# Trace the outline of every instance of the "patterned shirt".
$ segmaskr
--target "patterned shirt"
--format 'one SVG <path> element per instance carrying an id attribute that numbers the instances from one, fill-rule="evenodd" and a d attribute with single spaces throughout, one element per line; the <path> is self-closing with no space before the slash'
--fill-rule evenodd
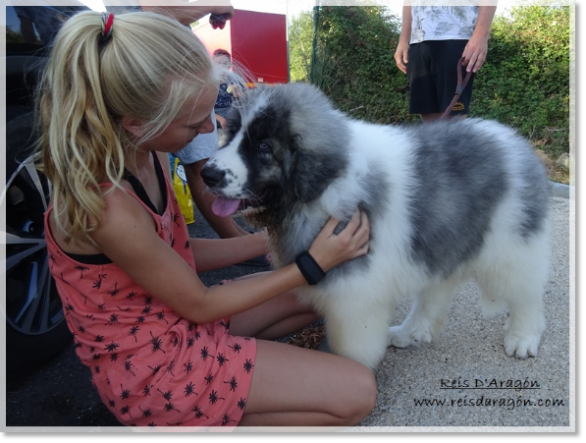
<path id="1" fill-rule="evenodd" d="M 412 6 L 412 13 L 410 44 L 417 43 L 428 40 L 469 40 L 473 34 L 477 19 L 479 6 Z M 438 3 L 430 0 L 429 4 Z"/>
<path id="2" fill-rule="evenodd" d="M 52 208 L 45 214 L 45 230 L 51 271 L 63 304 L 66 320 L 74 336 L 76 352 L 82 362 L 91 369 L 92 380 L 102 400 L 122 424 L 140 426 L 167 426 L 176 425 L 201 426 L 236 425 L 243 415 L 254 366 L 256 347 L 255 339 L 233 336 L 228 333 L 230 321 L 226 318 L 207 324 L 195 324 L 183 318 L 136 283 L 115 263 L 88 264 L 61 250 L 53 238 L 48 221 Z M 157 234 L 195 270 L 187 229 L 179 207 L 168 180 L 164 178 L 167 205 L 162 215 L 156 214 L 137 194 L 130 192 L 152 216 L 156 223 Z"/>

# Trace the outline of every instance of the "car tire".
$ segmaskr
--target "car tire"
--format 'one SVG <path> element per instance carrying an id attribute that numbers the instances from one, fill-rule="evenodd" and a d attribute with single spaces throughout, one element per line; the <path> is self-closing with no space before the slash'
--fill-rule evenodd
<path id="1" fill-rule="evenodd" d="M 6 134 L 6 186 L 1 195 L 1 204 L 6 216 L 5 224 L 6 254 L 2 269 L 6 290 L 6 298 L 3 307 L 6 320 L 6 366 L 8 379 L 28 374 L 71 342 L 72 336 L 67 327 L 61 301 L 49 269 L 49 260 L 44 233 L 44 216 L 52 189 L 46 177 L 35 168 L 32 156 L 35 141 L 34 114 L 30 112 L 15 118 L 8 123 Z"/>

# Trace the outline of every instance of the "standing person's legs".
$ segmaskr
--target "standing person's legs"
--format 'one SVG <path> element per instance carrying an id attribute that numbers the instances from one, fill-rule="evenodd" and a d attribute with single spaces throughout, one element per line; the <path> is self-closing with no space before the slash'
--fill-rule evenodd
<path id="1" fill-rule="evenodd" d="M 439 40 L 435 41 L 427 41 L 410 45 L 409 50 L 408 76 L 410 85 L 410 93 L 409 114 L 420 114 L 422 121 L 431 121 L 439 119 L 443 114 L 455 95 L 457 82 L 457 63 L 461 56 L 466 45 L 467 40 Z M 450 117 L 464 116 L 468 113 L 473 84 L 473 75 L 450 113 Z M 463 73 L 463 79 L 466 73 L 464 68 Z"/>
<path id="2" fill-rule="evenodd" d="M 340 426 L 357 424 L 368 415 L 375 405 L 377 388 L 373 373 L 360 363 L 335 355 L 270 341 L 257 340 L 257 352 L 252 381 L 241 425 L 268 426 Z M 276 297 L 250 310 L 233 316 L 230 322 L 230 333 L 234 335 L 254 336 L 271 340 L 296 331 L 315 321 L 318 317 L 310 306 L 300 304 L 293 292 Z"/>
<path id="3" fill-rule="evenodd" d="M 451 103 L 456 93 L 456 89 L 458 84 L 458 75 L 457 71 L 459 61 L 468 41 L 466 40 L 444 40 L 434 42 L 430 47 L 430 53 L 433 66 L 437 67 L 434 71 L 434 75 L 437 86 L 437 98 L 441 113 L 442 115 Z M 472 95 L 473 84 L 475 75 L 472 74 L 466 86 L 453 106 L 449 116 L 450 118 L 459 117 L 464 117 L 468 114 Z M 467 74 L 465 67 L 460 67 L 463 81 Z"/>

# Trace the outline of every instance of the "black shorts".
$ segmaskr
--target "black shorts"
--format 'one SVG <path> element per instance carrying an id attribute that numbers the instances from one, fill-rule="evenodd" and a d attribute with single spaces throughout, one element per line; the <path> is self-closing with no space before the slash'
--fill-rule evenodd
<path id="1" fill-rule="evenodd" d="M 431 40 L 409 45 L 407 72 L 410 85 L 410 94 L 409 113 L 416 114 L 443 113 L 449 105 L 455 95 L 457 83 L 457 64 L 468 41 L 464 40 Z M 453 107 L 450 115 L 464 115 L 468 113 L 472 94 L 474 75 L 473 73 L 466 87 Z M 462 80 L 467 75 L 464 67 L 462 73 Z"/>

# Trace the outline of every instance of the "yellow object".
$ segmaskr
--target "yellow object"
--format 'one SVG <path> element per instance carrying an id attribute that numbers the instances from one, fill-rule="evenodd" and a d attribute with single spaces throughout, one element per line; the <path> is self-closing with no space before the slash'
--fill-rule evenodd
<path id="1" fill-rule="evenodd" d="M 175 158 L 173 168 L 173 185 L 175 193 L 177 199 L 186 224 L 190 224 L 194 222 L 194 211 L 192 195 L 187 182 L 185 171 L 183 165 L 179 164 L 179 159 Z"/>

